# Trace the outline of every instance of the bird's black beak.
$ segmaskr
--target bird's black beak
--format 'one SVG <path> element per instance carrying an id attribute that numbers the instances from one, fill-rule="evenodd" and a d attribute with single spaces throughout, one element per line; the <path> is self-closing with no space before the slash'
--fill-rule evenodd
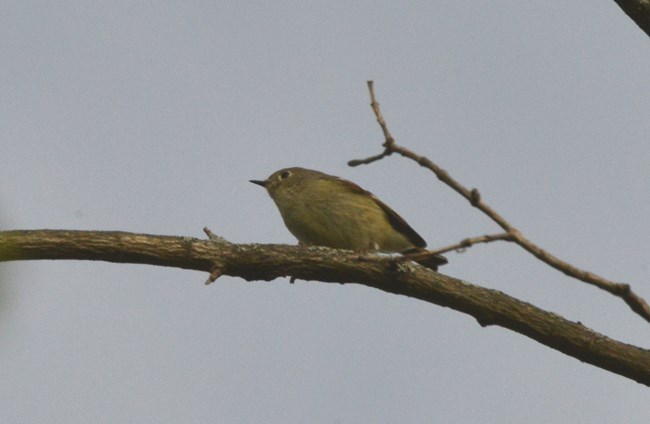
<path id="1" fill-rule="evenodd" d="M 264 187 L 266 187 L 267 183 L 267 182 L 265 179 L 264 181 L 260 180 L 250 180 L 251 183 Z"/>

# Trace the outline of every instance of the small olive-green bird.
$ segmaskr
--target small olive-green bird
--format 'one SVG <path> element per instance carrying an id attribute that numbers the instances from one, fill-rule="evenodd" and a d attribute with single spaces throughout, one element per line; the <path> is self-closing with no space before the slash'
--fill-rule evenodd
<path id="1" fill-rule="evenodd" d="M 265 180 L 251 180 L 250 182 L 264 187 L 276 204 L 287 228 L 302 244 L 352 250 L 373 250 L 406 254 L 425 252 L 426 242 L 411 226 L 392 209 L 371 193 L 349 181 L 317 171 L 296 167 L 278 170 Z M 434 255 L 419 261 L 419 263 L 434 270 L 448 262 L 442 255 Z"/>

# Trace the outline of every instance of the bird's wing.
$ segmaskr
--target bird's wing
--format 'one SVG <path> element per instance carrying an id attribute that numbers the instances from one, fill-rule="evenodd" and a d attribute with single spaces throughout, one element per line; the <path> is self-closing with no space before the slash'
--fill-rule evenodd
<path id="1" fill-rule="evenodd" d="M 393 228 L 406 237 L 415 247 L 425 248 L 427 244 L 423 238 L 396 212 L 373 194 L 365 190 L 356 184 L 345 179 L 339 178 L 339 181 L 347 186 L 350 191 L 357 194 L 370 197 L 385 213 Z"/>

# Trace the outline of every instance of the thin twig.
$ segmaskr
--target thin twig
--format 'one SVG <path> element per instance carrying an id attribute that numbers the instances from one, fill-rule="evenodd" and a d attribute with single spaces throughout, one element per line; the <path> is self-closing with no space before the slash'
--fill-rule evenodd
<path id="1" fill-rule="evenodd" d="M 223 271 L 221 267 L 215 266 L 211 271 L 209 276 L 205 283 L 206 286 L 211 284 L 217 280 L 222 274 L 223 276 Z"/>
<path id="2" fill-rule="evenodd" d="M 444 247 L 433 250 L 429 250 L 412 254 L 405 255 L 395 258 L 398 262 L 409 261 L 418 261 L 428 259 L 429 257 L 453 251 L 461 252 L 474 245 L 484 243 L 489 243 L 495 241 L 512 241 L 512 237 L 508 232 L 495 234 L 487 235 L 464 239 L 457 243 Z"/>
<path id="3" fill-rule="evenodd" d="M 397 263 L 412 261 L 416 262 L 429 259 L 431 257 L 452 251 L 461 252 L 470 247 L 477 244 L 493 242 L 494 241 L 512 241 L 511 235 L 507 233 L 501 233 L 474 237 L 464 239 L 457 243 L 444 247 L 433 250 L 425 250 L 415 253 L 398 256 L 391 256 L 388 260 L 392 262 Z M 387 260 L 386 256 L 371 256 L 365 255 L 359 257 L 359 260 L 366 262 L 373 261 L 382 261 Z"/>
<path id="4" fill-rule="evenodd" d="M 485 202 L 477 189 L 468 189 L 449 175 L 449 173 L 434 163 L 429 159 L 401 146 L 397 145 L 388 128 L 375 97 L 373 81 L 368 81 L 372 109 L 385 137 L 384 147 L 385 151 L 380 155 L 363 160 L 350 161 L 354 166 L 375 161 L 394 153 L 399 154 L 416 162 L 420 165 L 430 170 L 443 182 L 469 201 L 471 205 L 482 211 L 503 229 L 508 234 L 508 238 L 542 261 L 566 275 L 597 287 L 623 299 L 634 312 L 650 323 L 650 307 L 645 300 L 633 292 L 629 284 L 619 283 L 609 280 L 590 272 L 578 268 L 562 260 L 546 251 L 529 240 L 517 229 Z"/>
<path id="5" fill-rule="evenodd" d="M 380 154 L 363 159 L 355 160 L 350 160 L 348 163 L 349 166 L 353 167 L 364 164 L 369 164 L 375 161 L 377 161 L 391 154 L 393 152 L 390 150 L 386 149 L 385 151 Z"/>
<path id="6" fill-rule="evenodd" d="M 204 227 L 203 230 L 211 241 L 219 243 L 224 243 L 228 241 L 224 239 L 224 238 L 212 232 L 208 227 Z"/>
<path id="7" fill-rule="evenodd" d="M 374 89 L 374 81 L 368 81 L 367 83 L 369 88 L 371 101 L 371 106 L 375 114 L 377 121 L 381 128 L 384 134 L 385 142 L 383 145 L 386 149 L 386 151 L 390 151 L 394 144 L 394 139 L 389 130 L 382 114 L 379 107 L 379 104 L 376 100 Z"/>

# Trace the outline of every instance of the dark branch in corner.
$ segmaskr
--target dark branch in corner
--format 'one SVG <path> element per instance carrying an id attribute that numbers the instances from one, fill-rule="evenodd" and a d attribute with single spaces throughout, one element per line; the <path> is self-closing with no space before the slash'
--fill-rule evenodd
<path id="1" fill-rule="evenodd" d="M 614 0 L 619 6 L 639 27 L 642 30 L 650 37 L 650 0 Z"/>
<path id="2" fill-rule="evenodd" d="M 450 176 L 448 172 L 441 168 L 430 160 L 396 144 L 388 128 L 375 97 L 373 81 L 368 81 L 372 109 L 383 132 L 385 141 L 383 144 L 384 152 L 380 154 L 366 159 L 349 161 L 347 165 L 354 166 L 371 163 L 393 153 L 399 154 L 416 162 L 420 165 L 430 170 L 444 183 L 468 200 L 470 204 L 480 210 L 489 217 L 507 233 L 508 237 L 499 238 L 502 240 L 508 240 L 516 243 L 537 258 L 568 276 L 595 286 L 612 294 L 624 300 L 633 311 L 650 323 L 650 308 L 645 300 L 632 291 L 630 285 L 623 283 L 617 283 L 587 271 L 578 268 L 562 260 L 546 251 L 529 240 L 517 229 L 485 202 L 476 188 L 468 189 Z"/>
<path id="3" fill-rule="evenodd" d="M 137 263 L 197 270 L 211 273 L 211 280 L 223 275 L 238 277 L 248 280 L 271 280 L 289 275 L 294 280 L 315 280 L 342 284 L 355 283 L 397 294 L 408 296 L 465 313 L 475 318 L 481 326 L 495 325 L 512 330 L 577 359 L 650 386 L 650 351 L 609 338 L 586 327 L 495 290 L 488 289 L 431 271 L 423 267 L 405 265 L 396 267 L 392 260 L 364 262 L 358 260 L 358 252 L 282 245 L 234 244 L 214 235 L 208 240 L 186 237 L 159 236 L 121 232 L 48 230 L 0 231 L 0 262 L 22 260 L 56 259 L 79 260 L 98 260 L 119 263 Z"/>

